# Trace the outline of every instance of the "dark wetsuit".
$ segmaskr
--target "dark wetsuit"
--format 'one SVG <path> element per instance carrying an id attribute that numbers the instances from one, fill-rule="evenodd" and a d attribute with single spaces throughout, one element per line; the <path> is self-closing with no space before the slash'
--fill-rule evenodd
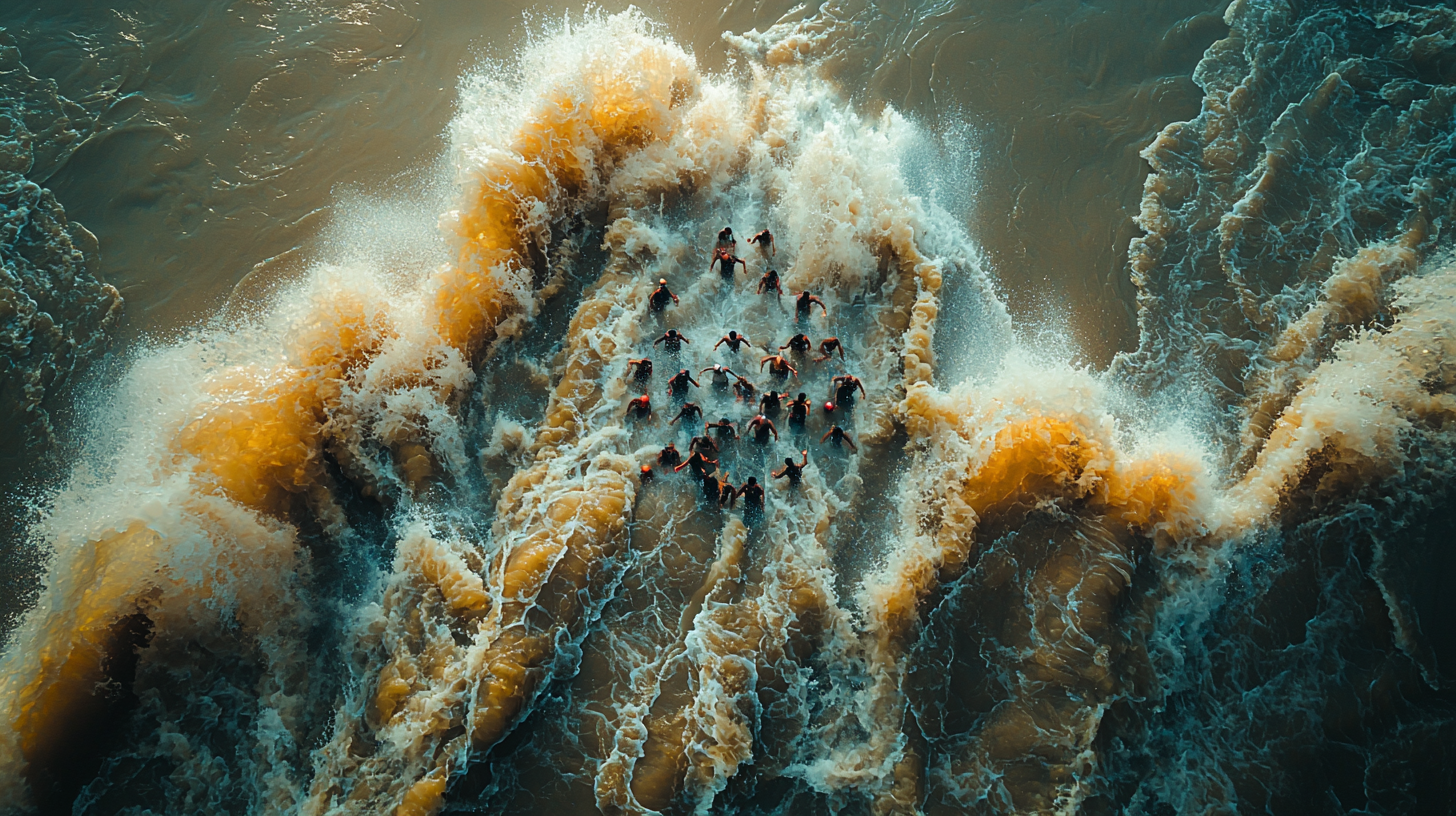
<path id="1" fill-rule="evenodd" d="M 782 474 L 788 480 L 791 485 L 799 485 L 802 477 L 803 467 L 797 463 L 787 462 L 784 467 Z"/>
<path id="2" fill-rule="evenodd" d="M 662 449 L 658 456 L 659 463 L 665 468 L 675 467 L 682 463 L 681 453 L 674 447 Z"/>
<path id="3" fill-rule="evenodd" d="M 770 418 L 774 418 L 778 416 L 781 410 L 781 398 L 779 394 L 773 391 L 768 391 L 760 398 L 760 412 Z"/>
<path id="4" fill-rule="evenodd" d="M 737 438 L 736 430 L 731 423 L 720 422 L 716 423 L 710 423 L 705 425 L 705 430 L 712 429 L 719 440 Z"/>
<path id="5" fill-rule="evenodd" d="M 801 333 L 796 335 L 788 341 L 787 348 L 792 352 L 802 354 L 808 352 L 812 345 L 812 341 L 805 335 Z"/>
<path id="6" fill-rule="evenodd" d="M 646 418 L 651 415 L 652 409 L 651 404 L 633 400 L 628 407 L 628 414 L 640 419 Z"/>
<path id="7" fill-rule="evenodd" d="M 809 292 L 802 292 L 796 299 L 796 309 L 797 315 L 801 318 L 807 318 L 811 315 L 811 311 L 813 303 Z"/>
<path id="8" fill-rule="evenodd" d="M 746 263 L 730 253 L 725 251 L 720 251 L 715 255 L 715 260 L 718 264 L 720 274 L 724 280 L 729 281 L 733 280 L 737 264 L 743 264 L 746 271 Z"/>
<path id="9" fill-rule="evenodd" d="M 717 503 L 720 499 L 720 493 L 721 487 L 717 477 L 710 475 L 704 475 L 702 478 L 702 485 L 704 497 L 711 503 Z"/>
<path id="10" fill-rule="evenodd" d="M 657 341 L 662 343 L 665 351 L 670 354 L 680 354 L 682 345 L 682 335 L 675 333 L 673 334 L 666 334 Z"/>
<path id="11" fill-rule="evenodd" d="M 760 287 L 760 291 L 774 291 L 780 294 L 783 294 L 780 284 L 778 274 L 775 270 L 771 270 L 762 277 Z"/>
<path id="12" fill-rule="evenodd" d="M 717 462 L 707 458 L 700 452 L 694 452 L 685 463 L 697 478 L 702 478 L 716 468 Z"/>
<path id="13" fill-rule="evenodd" d="M 657 288 L 650 297 L 650 302 L 651 308 L 655 311 L 659 311 L 663 309 L 673 300 L 673 296 L 666 286 L 664 285 Z"/>
<path id="14" fill-rule="evenodd" d="M 668 390 L 670 395 L 674 397 L 681 397 L 687 394 L 691 380 L 688 374 L 681 372 L 668 380 Z"/>
<path id="15" fill-rule="evenodd" d="M 767 444 L 771 435 L 773 434 L 773 427 L 770 421 L 766 421 L 755 424 L 752 428 L 755 441 L 761 444 Z"/>
<path id="16" fill-rule="evenodd" d="M 860 387 L 857 381 L 841 381 L 836 388 L 836 403 L 841 406 L 852 404 L 856 398 L 856 394 Z"/>
<path id="17" fill-rule="evenodd" d="M 745 500 L 745 504 L 750 508 L 758 510 L 762 510 L 764 505 L 764 492 L 762 486 L 757 484 L 746 484 L 739 490 L 739 496 Z"/>
<path id="18" fill-rule="evenodd" d="M 689 442 L 689 451 L 700 453 L 706 456 L 711 453 L 715 453 L 719 450 L 716 444 L 709 436 L 696 436 Z"/>
<path id="19" fill-rule="evenodd" d="M 673 421 L 675 422 L 681 419 L 686 419 L 684 426 L 686 427 L 690 422 L 694 424 L 701 418 L 702 414 L 701 408 L 693 402 L 688 402 L 683 405 Z"/>
<path id="20" fill-rule="evenodd" d="M 653 363 L 649 358 L 633 365 L 634 369 L 633 380 L 641 384 L 650 380 L 653 372 Z"/>
<path id="21" fill-rule="evenodd" d="M 789 422 L 798 425 L 806 424 L 810 403 L 806 398 L 805 400 L 793 400 L 789 402 Z"/>

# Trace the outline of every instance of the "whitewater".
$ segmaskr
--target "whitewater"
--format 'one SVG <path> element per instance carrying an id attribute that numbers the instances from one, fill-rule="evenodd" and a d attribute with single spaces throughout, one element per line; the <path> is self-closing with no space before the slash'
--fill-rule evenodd
<path id="1" fill-rule="evenodd" d="M 709 73 L 640 12 L 589 15 L 534 33 L 514 60 L 464 77 L 446 159 L 416 196 L 343 215 L 320 262 L 181 338 L 149 342 L 85 404 L 83 454 L 27 532 L 46 549 L 43 587 L 0 656 L 0 809 L 21 813 L 431 814 L 464 812 L 741 813 L 1291 813 L 1325 744 L 1351 745 L 1361 795 L 1330 781 L 1331 811 L 1413 812 L 1414 803 L 1450 801 L 1455 722 L 1448 648 L 1422 565 L 1443 563 L 1456 429 L 1456 261 L 1449 255 L 1456 81 L 1441 50 L 1456 28 L 1449 9 L 1380 10 L 1366 42 L 1322 36 L 1344 13 L 1236 1 L 1195 77 L 1207 95 L 1198 118 L 1166 127 L 1142 153 L 1149 167 L 1130 253 L 1139 345 L 1103 369 L 1079 363 L 1066 327 L 1019 325 L 963 218 L 969 146 L 886 106 L 859 105 L 832 72 L 858 45 L 855 9 L 833 6 L 760 32 L 724 35 L 744 70 Z M 705 501 L 696 480 L 658 465 L 658 450 L 698 434 L 664 384 L 680 368 L 699 379 L 687 398 L 740 428 L 718 457 L 728 479 L 765 484 L 763 512 Z M 716 363 L 814 404 L 807 421 L 758 444 L 743 427 L 760 409 L 698 372 Z M 798 373 L 779 382 L 759 362 L 797 333 L 841 339 L 844 357 L 789 356 Z M 728 277 L 708 265 L 720 228 L 731 225 L 747 267 Z M 862 379 L 864 396 L 825 410 L 840 374 Z M 769 474 L 803 450 L 809 462 L 797 486 Z M 826 304 L 803 319 L 790 296 L 808 290 Z M 756 291 L 767 269 L 779 270 L 787 297 Z M 659 312 L 649 301 L 662 278 L 680 299 Z M 856 450 L 819 441 L 833 423 L 848 431 Z M 677 353 L 654 343 L 669 328 L 691 341 Z M 635 357 L 656 363 L 645 387 L 628 373 Z M 627 403 L 646 391 L 655 416 L 634 418 Z M 757 348 L 713 347 L 731 329 Z M 772 250 L 742 239 L 771 228 Z M 1269 610 L 1272 596 L 1309 615 Z"/>

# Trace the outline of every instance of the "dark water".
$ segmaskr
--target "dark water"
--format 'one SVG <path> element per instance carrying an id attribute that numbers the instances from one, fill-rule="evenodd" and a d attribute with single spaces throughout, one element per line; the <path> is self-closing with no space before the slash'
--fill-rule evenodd
<path id="1" fill-rule="evenodd" d="M 474 3 L 201 4 L 17 9 L 3 13 L 3 276 L 7 646 L 0 667 L 0 808 L 42 813 L 249 812 L 1450 813 L 1456 805 L 1450 528 L 1456 371 L 1456 266 L 1449 253 L 1456 157 L 1456 14 L 1443 6 L 1260 2 L 990 3 L 663 6 L 632 14 Z M 752 363 L 799 331 L 844 340 L 844 360 L 798 358 L 785 390 L 810 394 L 807 428 L 779 419 L 774 441 L 725 443 L 717 461 L 726 479 L 767 483 L 765 509 L 711 507 L 686 471 L 639 478 L 665 440 L 689 448 L 663 380 L 681 366 L 700 380 L 689 398 L 743 432 L 756 410 L 698 369 L 724 362 L 764 389 L 777 383 Z M 806 320 L 754 287 L 769 265 L 828 305 Z M 653 357 L 653 421 L 627 419 L 626 358 Z M 704 270 L 715 231 L 732 224 L 748 276 L 730 283 Z M 824 414 L 841 372 L 864 380 L 864 396 Z M 770 476 L 803 449 L 812 463 L 798 488 Z M 732 327 L 766 349 L 735 353 L 711 344 Z M 681 298 L 662 315 L 647 306 L 658 277 Z M 693 340 L 677 356 L 652 342 L 669 326 Z M 849 431 L 855 451 L 819 442 L 833 422 Z M 772 254 L 744 242 L 765 225 L 777 235 Z"/>

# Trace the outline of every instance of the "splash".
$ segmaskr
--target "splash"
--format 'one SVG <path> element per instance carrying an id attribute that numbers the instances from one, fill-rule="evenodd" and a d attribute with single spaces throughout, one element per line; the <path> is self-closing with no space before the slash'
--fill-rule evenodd
<path id="1" fill-rule="evenodd" d="M 1210 182 L 1206 192 L 1231 210 L 1195 236 L 1226 262 L 1233 291 L 1206 319 L 1236 321 L 1257 349 L 1226 415 L 1203 400 L 1232 380 L 1188 322 L 1198 261 L 1176 258 L 1177 219 L 1218 211 L 1214 203 L 1181 205 L 1169 144 L 1193 125 L 1172 127 L 1155 143 L 1135 263 L 1143 290 L 1144 346 L 1105 374 L 1077 368 L 1023 346 L 961 226 L 914 189 L 902 168 L 928 137 L 893 110 L 865 117 L 835 92 L 802 40 L 818 23 L 743 39 L 745 78 L 710 77 L 638 14 L 594 17 L 533 42 L 517 67 L 471 78 L 453 134 L 458 203 L 439 220 L 443 244 L 416 248 L 413 276 L 366 259 L 323 265 L 261 315 L 143 355 L 120 390 L 99 465 L 79 470 L 36 531 L 52 550 L 45 593 L 7 646 L 0 671 L 0 791 L 14 807 L 433 815 L 456 803 L 535 811 L 593 808 L 612 814 L 806 808 L 1076 813 L 1094 801 L 1169 802 L 1180 771 L 1138 758 L 1171 739 L 1163 723 L 1195 676 L 1198 637 L 1217 621 L 1220 593 L 1253 552 L 1299 526 L 1450 465 L 1454 267 L 1431 254 L 1444 197 L 1432 192 L 1424 212 L 1311 263 L 1298 285 L 1271 298 L 1236 257 L 1257 233 L 1300 127 L 1354 91 L 1322 80 L 1300 110 L 1268 123 L 1269 148 L 1230 141 L 1265 169 L 1238 197 Z M 772 439 L 719 443 L 723 477 L 764 482 L 763 506 L 725 507 L 681 472 L 651 471 L 660 445 L 700 433 L 666 421 L 683 400 L 654 390 L 655 417 L 630 417 L 627 359 L 649 355 L 661 371 L 723 363 L 764 385 L 839 402 L 801 428 L 783 418 Z M 952 280 L 1003 355 L 984 378 L 945 382 L 939 333 Z M 769 352 L 797 331 L 840 338 L 844 358 L 796 357 L 791 378 L 753 372 L 754 354 L 712 344 L 732 327 Z M 770 226 L 776 243 L 750 250 L 747 281 L 704 266 L 719 224 Z M 1421 631 L 1388 575 L 1379 581 L 1395 640 L 1410 660 L 1430 663 Z M 1240 99 L 1213 70 L 1240 51 L 1227 40 L 1206 61 L 1206 135 Z M 691 395 L 706 417 L 745 421 L 759 410 L 709 381 Z M 772 267 L 789 293 L 815 292 L 827 309 L 804 317 L 754 285 Z M 1183 787 L 1182 811 L 1238 805 L 1238 796 L 1212 783 Z M 1205 387 L 1175 413 L 1158 389 L 1168 365 Z M 769 476 L 778 459 L 805 450 L 810 460 L 797 484 Z M 106 736 L 76 769 L 62 767 L 94 722 Z M 1238 37 L 1254 37 L 1261 9 L 1238 5 L 1228 15 Z M 819 444 L 831 421 L 850 433 L 856 450 Z M 835 397 L 842 372 L 863 380 L 859 399 Z M 651 304 L 659 278 L 679 297 L 662 312 Z M 655 344 L 668 327 L 690 340 L 676 353 Z"/>

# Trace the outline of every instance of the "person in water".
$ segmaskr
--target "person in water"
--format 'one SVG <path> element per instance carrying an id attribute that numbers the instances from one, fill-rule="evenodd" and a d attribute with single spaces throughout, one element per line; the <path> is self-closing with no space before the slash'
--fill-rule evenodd
<path id="1" fill-rule="evenodd" d="M 751 350 L 752 346 L 751 342 L 745 335 L 741 335 L 735 331 L 731 330 L 714 345 L 714 350 L 725 343 L 729 345 L 731 351 L 738 353 L 740 345 L 747 345 Z"/>
<path id="2" fill-rule="evenodd" d="M 792 425 L 802 426 L 806 424 L 810 403 L 805 392 L 800 392 L 796 399 L 792 400 L 788 403 L 789 413 L 789 423 Z"/>
<path id="3" fill-rule="evenodd" d="M 766 228 L 748 239 L 748 243 L 757 245 L 760 251 L 765 255 L 769 256 L 776 255 L 776 248 L 773 234 Z"/>
<path id="4" fill-rule="evenodd" d="M 785 466 L 777 472 L 772 473 L 773 478 L 777 479 L 787 477 L 790 485 L 795 486 L 799 485 L 801 481 L 803 469 L 807 464 L 807 450 L 803 450 L 803 462 L 795 463 L 790 456 L 784 459 Z"/>
<path id="5" fill-rule="evenodd" d="M 733 279 L 736 265 L 742 264 L 746 273 L 746 262 L 735 256 L 728 250 L 719 248 L 715 252 L 713 258 L 710 262 L 709 271 L 711 272 L 714 264 L 718 264 L 720 273 L 723 279 L 731 281 Z"/>
<path id="6" fill-rule="evenodd" d="M 689 384 L 695 387 L 700 387 L 696 380 L 693 379 L 687 369 L 681 369 L 678 373 L 669 379 L 667 383 L 667 393 L 672 397 L 679 398 L 687 395 Z"/>
<path id="7" fill-rule="evenodd" d="M 748 426 L 748 431 L 753 434 L 754 440 L 760 444 L 767 444 L 770 433 L 776 442 L 779 437 L 773 421 L 760 413 L 752 419 Z"/>
<path id="8" fill-rule="evenodd" d="M 719 390 L 726 390 L 731 382 L 729 376 L 737 377 L 735 372 L 723 365 L 716 364 L 700 370 L 700 374 L 705 372 L 712 371 L 712 385 Z"/>
<path id="9" fill-rule="evenodd" d="M 822 355 L 814 360 L 817 362 L 823 362 L 829 359 L 837 351 L 841 360 L 845 359 L 842 342 L 836 337 L 830 337 L 821 341 L 819 349 Z"/>
<path id="10" fill-rule="evenodd" d="M 691 422 L 695 424 L 702 416 L 702 409 L 694 402 L 689 401 L 684 403 L 681 407 L 678 413 L 669 423 L 670 426 L 676 424 L 676 422 L 685 417 Z M 686 421 L 685 426 L 689 424 Z"/>
<path id="11" fill-rule="evenodd" d="M 720 470 L 721 477 L 718 479 L 719 493 L 719 507 L 731 509 L 736 499 L 736 491 L 734 486 L 728 478 L 729 474 L 725 474 Z"/>
<path id="12" fill-rule="evenodd" d="M 768 355 L 761 358 L 760 369 L 762 372 L 764 366 L 768 364 L 771 375 L 780 380 L 786 379 L 792 373 L 796 378 L 798 374 L 797 369 L 793 366 L 781 355 Z"/>
<path id="13" fill-rule="evenodd" d="M 711 431 L 721 440 L 725 438 L 732 440 L 737 440 L 738 436 L 735 425 L 726 417 L 722 417 L 717 423 L 705 423 L 704 429 L 705 433 Z"/>
<path id="14" fill-rule="evenodd" d="M 674 467 L 674 472 L 678 472 L 685 467 L 690 468 L 693 474 L 700 479 L 716 468 L 717 462 L 706 457 L 700 452 L 693 452 L 691 456 L 684 462 Z"/>
<path id="15" fill-rule="evenodd" d="M 689 442 L 689 452 L 700 452 L 706 455 L 719 453 L 720 449 L 714 440 L 705 434 L 696 436 Z"/>
<path id="16" fill-rule="evenodd" d="M 766 290 L 776 292 L 780 297 L 784 294 L 780 282 L 779 275 L 775 269 L 769 269 L 761 278 L 757 291 L 758 294 L 763 294 Z"/>
<path id="17" fill-rule="evenodd" d="M 744 485 L 737 491 L 737 498 L 742 498 L 745 502 L 746 510 L 762 512 L 764 505 L 764 490 L 758 483 L 756 477 L 749 477 Z"/>
<path id="18" fill-rule="evenodd" d="M 841 405 L 852 404 L 855 400 L 856 388 L 861 395 L 868 396 L 861 382 L 855 375 L 845 374 L 832 378 L 835 394 L 835 402 Z"/>
<path id="19" fill-rule="evenodd" d="M 733 389 L 736 395 L 736 399 L 751 404 L 757 391 L 756 386 L 744 377 L 739 375 L 733 385 Z"/>
<path id="20" fill-rule="evenodd" d="M 628 416 L 632 416 L 639 419 L 651 419 L 653 412 L 649 395 L 644 394 L 633 399 L 628 403 L 626 412 Z"/>
<path id="21" fill-rule="evenodd" d="M 822 300 L 808 291 L 805 291 L 796 296 L 796 313 L 799 320 L 807 320 L 811 315 L 812 305 L 818 304 L 823 312 L 827 317 L 827 308 Z"/>
<path id="22" fill-rule="evenodd" d="M 686 343 L 691 344 L 689 340 L 675 329 L 669 329 L 660 337 L 654 341 L 654 346 L 660 343 L 665 343 L 664 350 L 670 354 L 677 354 L 681 352 L 681 344 Z"/>
<path id="23" fill-rule="evenodd" d="M 701 478 L 701 484 L 703 491 L 703 497 L 709 503 L 715 505 L 719 503 L 721 496 L 721 484 L 718 478 L 713 473 L 705 473 Z"/>
<path id="24" fill-rule="evenodd" d="M 627 365 L 627 374 L 631 376 L 636 383 L 640 384 L 644 384 L 651 379 L 653 371 L 653 363 L 651 359 L 645 358 L 640 359 L 629 359 Z"/>
<path id="25" fill-rule="evenodd" d="M 779 415 L 782 405 L 782 399 L 788 396 L 787 392 L 780 394 L 770 389 L 761 396 L 760 401 L 760 413 L 770 418 L 775 418 Z"/>
<path id="26" fill-rule="evenodd" d="M 665 468 L 674 468 L 682 462 L 681 452 L 675 447 L 675 444 L 670 442 L 664 447 L 660 451 L 657 458 L 660 465 Z"/>
<path id="27" fill-rule="evenodd" d="M 726 226 L 718 232 L 717 241 L 717 249 L 730 249 L 736 246 L 736 239 L 731 228 Z"/>
<path id="28" fill-rule="evenodd" d="M 667 306 L 669 300 L 674 304 L 679 303 L 679 298 L 668 288 L 666 278 L 659 279 L 659 287 L 650 294 L 650 305 L 653 311 L 661 311 Z"/>
<path id="29" fill-rule="evenodd" d="M 639 479 L 644 484 L 651 482 L 655 479 L 655 473 L 650 465 L 641 465 L 639 472 Z"/>
<path id="30" fill-rule="evenodd" d="M 857 447 L 853 441 L 839 425 L 835 424 L 821 437 L 821 445 L 827 440 L 832 440 L 835 445 L 847 444 L 853 452 L 857 452 Z"/>
<path id="31" fill-rule="evenodd" d="M 808 336 L 802 333 L 799 333 L 790 338 L 787 344 L 779 347 L 779 351 L 790 350 L 792 353 L 801 355 L 806 354 L 812 346 L 812 342 Z"/>

